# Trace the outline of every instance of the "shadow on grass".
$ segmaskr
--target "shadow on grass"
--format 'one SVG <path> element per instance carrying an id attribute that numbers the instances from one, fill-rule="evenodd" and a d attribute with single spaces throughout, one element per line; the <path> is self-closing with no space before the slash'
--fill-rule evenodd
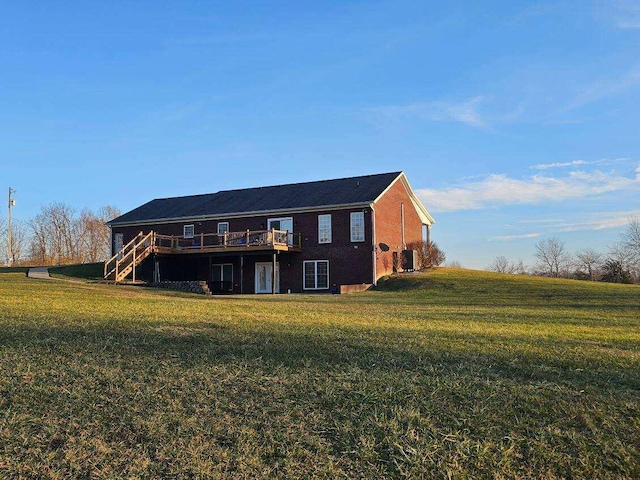
<path id="1" fill-rule="evenodd" d="M 531 337 L 523 335 L 473 335 L 450 332 L 437 334 L 426 343 L 364 331 L 359 332 L 337 331 L 315 333 L 263 330 L 241 330 L 221 325 L 202 322 L 185 325 L 163 323 L 142 329 L 110 327 L 42 326 L 5 323 L 0 334 L 0 347 L 29 351 L 37 355 L 110 357 L 126 368 L 129 360 L 138 365 L 146 359 L 152 363 L 171 361 L 186 369 L 239 362 L 260 363 L 266 368 L 277 367 L 328 370 L 338 368 L 381 369 L 392 372 L 428 375 L 438 372 L 454 371 L 472 378 L 522 383 L 553 383 L 581 390 L 597 388 L 608 391 L 623 390 L 640 392 L 640 371 L 637 360 L 630 359 L 635 349 L 634 345 L 612 346 L 606 343 L 587 346 L 593 349 L 587 357 L 579 351 L 586 345 L 575 340 L 551 340 L 536 349 L 531 348 Z M 609 355 L 605 349 L 615 350 L 618 355 Z"/>

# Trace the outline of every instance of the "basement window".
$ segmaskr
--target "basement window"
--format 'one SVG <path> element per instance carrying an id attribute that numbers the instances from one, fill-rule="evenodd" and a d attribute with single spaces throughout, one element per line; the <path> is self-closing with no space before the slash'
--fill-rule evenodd
<path id="1" fill-rule="evenodd" d="M 193 238 L 194 236 L 194 225 L 192 224 L 190 225 L 184 225 L 183 230 L 183 237 L 186 238 Z"/>
<path id="2" fill-rule="evenodd" d="M 312 290 L 329 289 L 329 260 L 315 260 L 313 261 L 304 261 L 304 283 L 303 288 L 306 290 Z"/>

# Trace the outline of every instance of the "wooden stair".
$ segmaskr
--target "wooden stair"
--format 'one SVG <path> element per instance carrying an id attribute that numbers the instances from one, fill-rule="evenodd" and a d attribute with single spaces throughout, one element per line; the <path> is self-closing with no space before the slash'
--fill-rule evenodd
<path id="1" fill-rule="evenodd" d="M 146 258 L 152 253 L 155 243 L 155 233 L 152 231 L 145 235 L 142 231 L 105 263 L 104 270 L 104 278 L 117 283 L 122 281 L 131 273 L 135 283 L 135 268 Z"/>

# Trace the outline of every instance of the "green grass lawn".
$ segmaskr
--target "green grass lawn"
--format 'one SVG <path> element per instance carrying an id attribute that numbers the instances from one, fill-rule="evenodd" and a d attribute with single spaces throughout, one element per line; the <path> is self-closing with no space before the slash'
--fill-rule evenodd
<path id="1" fill-rule="evenodd" d="M 100 262 L 101 263 L 91 263 L 72 265 L 68 265 L 49 267 L 49 272 L 52 277 L 57 278 L 95 280 L 102 280 L 104 273 L 104 263 Z"/>
<path id="2" fill-rule="evenodd" d="M 0 274 L 0 478 L 34 477 L 129 478 L 285 477 L 320 478 L 640 478 L 640 287 L 502 275 L 443 268 L 430 273 L 398 277 L 382 282 L 377 290 L 355 295 L 287 295 L 206 297 L 131 287 L 28 279 L 19 274 Z"/>

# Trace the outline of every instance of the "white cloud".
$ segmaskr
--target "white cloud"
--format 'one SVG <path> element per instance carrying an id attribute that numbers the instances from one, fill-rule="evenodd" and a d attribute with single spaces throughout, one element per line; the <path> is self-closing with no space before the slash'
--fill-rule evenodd
<path id="1" fill-rule="evenodd" d="M 592 172 L 580 171 L 572 171 L 562 176 L 556 177 L 540 174 L 521 179 L 512 178 L 499 174 L 492 174 L 479 181 L 473 181 L 442 189 L 418 189 L 416 193 L 427 208 L 434 212 L 441 212 L 480 209 L 508 205 L 554 203 L 569 199 L 584 198 L 612 192 L 640 190 L 640 164 L 635 171 L 635 176 L 626 176 L 613 172 L 604 172 L 597 170 Z"/>
<path id="2" fill-rule="evenodd" d="M 528 167 L 531 169 L 541 170 L 545 170 L 553 168 L 559 168 L 580 166 L 593 165 L 610 165 L 628 162 L 631 159 L 627 158 L 617 158 L 615 159 L 605 159 L 590 161 L 581 160 L 577 160 L 565 162 L 559 162 L 544 164 L 538 164 Z"/>
<path id="3" fill-rule="evenodd" d="M 619 0 L 612 2 L 613 19 L 616 26 L 621 29 L 640 29 L 640 4 L 635 0 Z"/>
<path id="4" fill-rule="evenodd" d="M 629 219 L 634 217 L 640 214 L 640 210 L 633 210 L 631 211 L 608 212 L 605 214 L 595 214 L 589 215 L 577 222 L 563 222 L 559 225 L 557 231 L 564 232 L 569 232 L 587 230 L 603 230 L 624 227 L 629 223 Z"/>
<path id="5" fill-rule="evenodd" d="M 490 237 L 487 239 L 490 241 L 496 240 L 501 241 L 509 241 L 521 239 L 526 239 L 535 238 L 540 236 L 543 234 L 536 232 L 524 234 L 516 235 L 506 235 Z"/>
<path id="6" fill-rule="evenodd" d="M 445 122 L 449 121 L 458 122 L 475 127 L 486 127 L 486 121 L 478 111 L 479 105 L 487 99 L 482 96 L 477 96 L 469 100 L 457 103 L 440 101 L 373 107 L 366 110 L 367 115 L 372 115 L 378 120 L 382 119 L 388 121 L 397 122 L 406 119 L 419 119 L 440 122 Z"/>
<path id="7" fill-rule="evenodd" d="M 637 65 L 625 74 L 620 76 L 611 76 L 600 80 L 582 88 L 571 102 L 564 107 L 561 111 L 567 111 L 572 110 L 601 99 L 619 94 L 640 83 L 640 68 Z"/>
<path id="8" fill-rule="evenodd" d="M 559 162 L 547 164 L 539 164 L 528 167 L 532 169 L 544 170 L 552 168 L 560 168 L 570 166 L 575 166 L 586 165 L 590 163 L 583 160 L 576 160 L 569 162 Z"/>

